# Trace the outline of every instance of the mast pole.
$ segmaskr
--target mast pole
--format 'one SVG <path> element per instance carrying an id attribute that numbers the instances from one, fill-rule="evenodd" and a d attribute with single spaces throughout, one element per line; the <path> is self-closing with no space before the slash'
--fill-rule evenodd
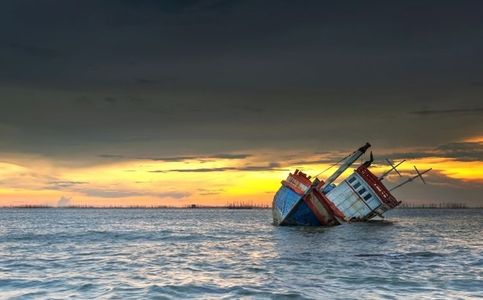
<path id="1" fill-rule="evenodd" d="M 393 171 L 397 171 L 395 172 L 400 176 L 402 176 L 396 168 L 400 165 L 406 161 L 407 160 L 403 160 L 395 165 L 392 164 L 390 160 L 386 159 L 386 160 L 391 167 L 391 169 L 390 169 L 380 176 L 379 179 L 380 180 L 382 181 L 387 175 Z"/>
<path id="2" fill-rule="evenodd" d="M 389 191 L 392 191 L 407 184 L 411 182 L 415 179 L 419 177 L 420 177 L 424 184 L 425 182 L 422 176 L 422 175 L 432 170 L 432 168 L 431 168 L 423 172 L 416 171 L 418 172 L 418 174 L 414 176 L 409 178 L 396 186 L 390 189 Z"/>
<path id="3" fill-rule="evenodd" d="M 322 191 L 329 185 L 332 183 L 346 170 L 356 161 L 362 156 L 371 145 L 367 142 L 365 145 L 361 147 L 352 154 L 333 174 L 329 177 L 321 188 Z"/>

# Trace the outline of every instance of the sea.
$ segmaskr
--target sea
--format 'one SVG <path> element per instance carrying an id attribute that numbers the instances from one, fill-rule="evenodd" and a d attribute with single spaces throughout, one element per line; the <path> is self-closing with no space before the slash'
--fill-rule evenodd
<path id="1" fill-rule="evenodd" d="M 265 209 L 0 209 L 0 299 L 7 299 L 285 299 L 468 299 L 483 298 L 483 209 L 397 209 L 388 213 L 385 220 L 350 224 L 327 228 L 303 227 L 277 227 L 272 225 L 271 210 Z"/>

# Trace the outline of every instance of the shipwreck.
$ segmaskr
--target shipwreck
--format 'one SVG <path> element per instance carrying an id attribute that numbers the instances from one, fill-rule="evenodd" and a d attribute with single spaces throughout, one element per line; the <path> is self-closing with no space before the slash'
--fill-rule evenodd
<path id="1" fill-rule="evenodd" d="M 272 209 L 274 225 L 287 226 L 293 225 L 308 226 L 333 226 L 345 223 L 367 221 L 377 217 L 384 218 L 384 213 L 396 207 L 401 203 L 390 192 L 420 177 L 424 184 L 423 174 L 428 173 L 431 169 L 421 172 L 414 166 L 417 175 L 408 178 L 401 183 L 389 189 L 383 184 L 383 180 L 390 172 L 394 171 L 401 176 L 397 168 L 404 160 L 394 165 L 390 160 L 385 160 L 390 164 L 390 169 L 378 177 L 369 170 L 373 160 L 372 151 L 369 159 L 358 166 L 353 173 L 336 185 L 333 183 L 363 155 L 371 145 L 367 143 L 344 158 L 333 166 L 340 164 L 339 168 L 324 181 L 317 178 L 317 175 L 313 178 L 298 170 L 288 175 L 275 195 L 273 200 Z"/>

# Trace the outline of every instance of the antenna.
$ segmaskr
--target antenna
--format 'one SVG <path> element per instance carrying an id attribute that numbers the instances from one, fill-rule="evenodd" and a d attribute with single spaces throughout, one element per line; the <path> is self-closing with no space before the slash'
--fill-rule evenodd
<path id="1" fill-rule="evenodd" d="M 414 166 L 415 169 L 417 173 L 418 174 L 414 176 L 409 178 L 403 182 L 396 186 L 390 189 L 390 191 L 392 191 L 406 184 L 411 182 L 415 179 L 419 177 L 424 182 L 422 183 L 426 183 L 424 180 L 422 175 L 432 170 L 432 168 L 426 170 L 422 172 L 418 172 L 420 171 Z"/>
<path id="2" fill-rule="evenodd" d="M 362 166 L 366 168 L 370 167 L 370 166 L 374 160 L 373 154 L 371 150 L 369 160 L 366 160 L 363 164 L 362 162 Z"/>
<path id="3" fill-rule="evenodd" d="M 407 160 L 403 160 L 395 165 L 394 164 L 392 161 L 386 158 L 387 163 L 392 167 L 378 178 L 380 179 L 378 180 L 383 180 L 387 175 L 393 171 L 394 171 L 401 177 L 402 177 L 401 173 L 396 168 Z"/>
<path id="4" fill-rule="evenodd" d="M 371 150 L 370 153 L 370 157 L 368 161 L 365 162 L 370 165 L 374 160 L 373 152 Z"/>

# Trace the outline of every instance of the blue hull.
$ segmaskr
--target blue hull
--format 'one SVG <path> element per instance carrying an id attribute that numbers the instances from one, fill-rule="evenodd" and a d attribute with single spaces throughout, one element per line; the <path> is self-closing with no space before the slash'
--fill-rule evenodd
<path id="1" fill-rule="evenodd" d="M 274 197 L 273 204 L 273 216 L 275 225 L 292 225 L 315 226 L 320 226 L 321 224 L 313 213 L 303 200 L 301 196 L 288 187 L 282 186 L 277 192 Z"/>

